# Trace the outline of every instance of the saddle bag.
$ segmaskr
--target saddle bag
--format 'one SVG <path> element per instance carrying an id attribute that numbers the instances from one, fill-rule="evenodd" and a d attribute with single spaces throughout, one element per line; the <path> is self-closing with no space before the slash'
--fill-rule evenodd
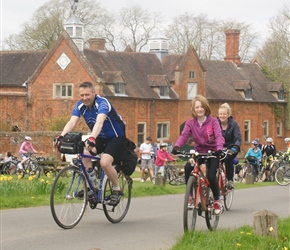
<path id="1" fill-rule="evenodd" d="M 61 153 L 66 154 L 78 154 L 83 152 L 84 148 L 84 143 L 82 140 L 82 133 L 76 132 L 70 132 L 66 134 L 60 142 L 59 148 L 58 148 Z"/>

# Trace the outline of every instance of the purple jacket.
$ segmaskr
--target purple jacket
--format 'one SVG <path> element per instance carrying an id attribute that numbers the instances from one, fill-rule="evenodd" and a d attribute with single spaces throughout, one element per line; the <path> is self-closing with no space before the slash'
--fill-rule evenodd
<path id="1" fill-rule="evenodd" d="M 193 118 L 186 121 L 184 128 L 181 134 L 177 140 L 174 146 L 182 147 L 187 141 L 191 134 L 194 142 L 194 148 L 197 152 L 202 153 L 207 153 L 208 150 L 215 151 L 223 149 L 224 141 L 221 130 L 220 125 L 217 119 L 210 115 L 209 115 L 204 122 L 200 128 L 200 126 L 196 118 Z"/>

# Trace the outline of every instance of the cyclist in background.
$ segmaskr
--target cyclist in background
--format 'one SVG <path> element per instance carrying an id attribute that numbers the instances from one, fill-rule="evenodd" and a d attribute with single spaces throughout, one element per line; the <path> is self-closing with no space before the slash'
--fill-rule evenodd
<path id="1" fill-rule="evenodd" d="M 273 143 L 273 139 L 269 137 L 266 140 L 266 144 L 262 146 L 262 155 L 266 155 L 267 157 L 272 156 L 274 158 L 276 154 L 276 148 L 274 144 Z M 266 164 L 265 169 L 265 178 L 264 182 L 269 181 L 268 176 L 270 168 L 269 168 L 271 164 Z"/>
<path id="2" fill-rule="evenodd" d="M 219 118 L 218 118 L 224 139 L 225 139 L 224 148 L 229 148 L 232 154 L 228 154 L 224 160 L 224 161 L 226 168 L 226 172 L 228 183 L 228 188 L 233 190 L 234 186 L 233 178 L 234 174 L 234 168 L 233 161 L 239 152 L 241 144 L 241 134 L 240 129 L 238 124 L 231 115 L 231 109 L 228 103 L 223 103 L 220 107 L 218 111 Z"/>
<path id="3" fill-rule="evenodd" d="M 258 143 L 255 139 L 254 142 L 253 140 L 251 146 L 248 150 L 245 156 L 245 158 L 250 157 L 256 157 L 256 161 L 252 162 L 251 163 L 251 164 L 254 168 L 254 179 L 256 183 L 256 177 L 258 174 L 259 170 L 259 162 L 260 162 L 262 157 L 262 153 L 259 147 L 258 148 Z"/>
<path id="4" fill-rule="evenodd" d="M 169 161 L 174 161 L 175 163 L 175 159 L 167 152 L 167 145 L 166 143 L 162 143 L 161 142 L 160 147 L 157 151 L 157 153 L 155 163 L 155 173 L 154 177 L 155 181 L 158 174 L 159 168 L 162 176 L 164 176 L 165 167 L 165 163 L 166 163 Z"/>
<path id="5" fill-rule="evenodd" d="M 191 111 L 193 118 L 186 121 L 184 128 L 181 134 L 177 140 L 174 147 L 172 151 L 173 154 L 177 154 L 182 146 L 186 143 L 188 139 L 191 135 L 194 142 L 194 146 L 195 150 L 199 153 L 208 153 L 209 150 L 216 152 L 217 158 L 208 158 L 207 172 L 206 174 L 210 184 L 210 187 L 213 193 L 214 199 L 214 205 L 215 214 L 220 214 L 222 210 L 222 206 L 220 200 L 220 192 L 218 183 L 216 175 L 219 164 L 219 156 L 222 155 L 223 151 L 224 140 L 218 120 L 211 115 L 211 111 L 208 100 L 204 96 L 198 95 L 192 99 Z"/>
<path id="6" fill-rule="evenodd" d="M 21 145 L 19 152 L 19 154 L 22 159 L 22 160 L 18 165 L 19 168 L 22 169 L 23 169 L 23 165 L 29 158 L 29 152 L 37 153 L 37 152 L 34 148 L 32 144 L 32 138 L 29 136 L 25 136 L 25 140 L 24 141 Z"/>

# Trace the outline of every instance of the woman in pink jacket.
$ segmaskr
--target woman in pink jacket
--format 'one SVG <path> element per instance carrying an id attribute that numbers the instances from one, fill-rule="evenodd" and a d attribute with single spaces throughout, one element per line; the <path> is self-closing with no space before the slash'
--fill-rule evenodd
<path id="1" fill-rule="evenodd" d="M 193 118 L 186 121 L 184 128 L 176 143 L 171 153 L 176 154 L 180 149 L 187 141 L 191 135 L 194 142 L 194 148 L 196 152 L 201 153 L 208 153 L 208 151 L 215 151 L 218 157 L 222 152 L 223 147 L 224 143 L 224 139 L 222 133 L 218 120 L 211 115 L 211 110 L 207 99 L 201 95 L 197 95 L 192 102 L 192 106 L 191 110 Z M 219 163 L 219 158 L 209 158 L 207 166 L 207 175 L 210 185 L 212 191 L 215 199 L 214 203 L 215 213 L 220 214 L 222 210 L 221 207 L 220 196 L 220 192 L 218 182 L 216 177 L 216 173 Z M 188 178 L 192 170 L 191 164 L 185 166 L 189 166 L 189 169 L 185 169 L 186 180 Z"/>
<path id="2" fill-rule="evenodd" d="M 163 143 L 160 144 L 160 145 L 160 149 L 156 151 L 158 152 L 157 153 L 155 163 L 155 169 L 154 180 L 157 176 L 160 168 L 161 176 L 164 176 L 164 165 L 169 161 L 175 161 L 175 159 L 171 156 L 170 155 L 167 151 L 167 144 Z"/>

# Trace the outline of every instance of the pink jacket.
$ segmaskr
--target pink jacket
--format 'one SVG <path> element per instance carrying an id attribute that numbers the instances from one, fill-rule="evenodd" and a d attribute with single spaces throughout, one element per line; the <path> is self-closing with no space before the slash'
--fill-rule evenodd
<path id="1" fill-rule="evenodd" d="M 186 121 L 184 128 L 181 134 L 177 140 L 174 146 L 182 147 L 187 141 L 190 135 L 192 135 L 192 138 L 195 143 L 194 148 L 197 152 L 202 153 L 207 153 L 208 150 L 215 151 L 223 149 L 224 141 L 219 123 L 217 119 L 209 115 L 206 119 L 204 123 L 200 126 L 196 118 L 193 118 Z"/>
<path id="2" fill-rule="evenodd" d="M 155 161 L 155 165 L 158 166 L 164 166 L 164 163 L 166 159 L 170 161 L 175 161 L 175 159 L 166 151 L 167 150 L 163 151 L 159 149 L 157 151 L 157 156 Z"/>
<path id="3" fill-rule="evenodd" d="M 25 141 L 24 141 L 21 146 L 19 152 L 19 153 L 24 154 L 30 152 L 32 152 L 37 153 L 37 152 L 32 145 L 32 144 Z"/>

